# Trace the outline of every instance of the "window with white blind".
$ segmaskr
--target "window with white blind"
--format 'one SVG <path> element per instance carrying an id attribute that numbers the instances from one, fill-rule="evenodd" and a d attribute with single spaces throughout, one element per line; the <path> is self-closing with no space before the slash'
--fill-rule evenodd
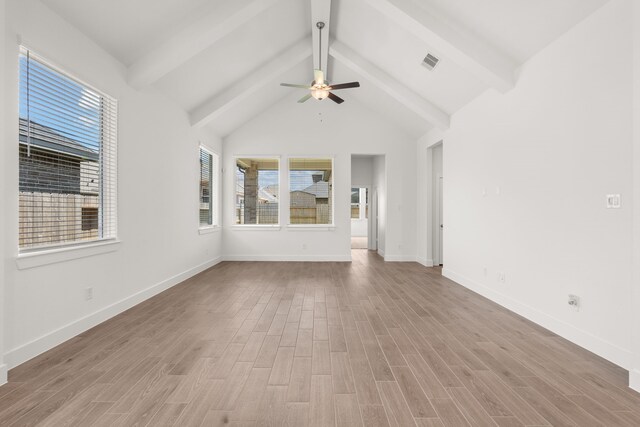
<path id="1" fill-rule="evenodd" d="M 218 155 L 201 146 L 200 149 L 200 177 L 199 194 L 200 200 L 199 215 L 201 228 L 210 227 L 219 225 L 217 216 L 218 208 L 218 165 L 219 159 Z"/>
<path id="2" fill-rule="evenodd" d="M 19 249 L 24 251 L 116 238 L 116 171 L 117 101 L 58 69 L 23 47 L 19 58 Z"/>
<path id="3" fill-rule="evenodd" d="M 290 224 L 295 225 L 305 224 L 310 225 L 316 224 L 333 225 L 333 195 L 332 180 L 333 159 L 327 158 L 289 158 Z"/>
<path id="4" fill-rule="evenodd" d="M 235 173 L 236 180 L 235 203 L 235 225 L 279 225 L 279 158 L 236 158 Z"/>

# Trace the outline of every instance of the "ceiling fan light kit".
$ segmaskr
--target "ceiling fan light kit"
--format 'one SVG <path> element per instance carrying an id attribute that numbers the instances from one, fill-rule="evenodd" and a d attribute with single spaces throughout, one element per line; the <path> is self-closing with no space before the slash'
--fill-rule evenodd
<path id="1" fill-rule="evenodd" d="M 324 77 L 324 73 L 322 70 L 322 30 L 325 26 L 325 23 L 320 21 L 316 23 L 319 33 L 319 47 L 318 51 L 319 65 L 318 69 L 314 69 L 314 79 L 310 86 L 298 84 L 281 83 L 282 86 L 304 89 L 311 91 L 297 102 L 302 104 L 312 97 L 317 100 L 324 100 L 326 97 L 339 104 L 345 101 L 331 92 L 333 90 L 353 88 L 361 87 L 360 86 L 359 82 L 354 82 L 332 85 L 328 84 Z"/>

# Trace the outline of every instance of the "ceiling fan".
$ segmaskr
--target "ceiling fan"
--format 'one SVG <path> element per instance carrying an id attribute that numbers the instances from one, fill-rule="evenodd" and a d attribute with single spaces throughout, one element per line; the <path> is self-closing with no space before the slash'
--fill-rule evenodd
<path id="1" fill-rule="evenodd" d="M 354 82 L 338 84 L 330 84 L 325 80 L 321 62 L 322 58 L 322 30 L 325 26 L 324 22 L 317 22 L 316 25 L 320 33 L 319 38 L 319 69 L 314 69 L 314 80 L 308 85 L 281 83 L 281 86 L 291 87 L 305 89 L 311 91 L 297 102 L 301 103 L 305 102 L 312 97 L 318 100 L 322 100 L 326 98 L 330 99 L 338 104 L 340 104 L 345 101 L 331 92 L 331 91 L 335 90 L 361 87 L 359 82 Z"/>

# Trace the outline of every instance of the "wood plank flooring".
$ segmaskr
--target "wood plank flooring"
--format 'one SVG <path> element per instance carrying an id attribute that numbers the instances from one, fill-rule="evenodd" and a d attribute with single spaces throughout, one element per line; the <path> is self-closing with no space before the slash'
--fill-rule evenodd
<path id="1" fill-rule="evenodd" d="M 431 426 L 640 426 L 640 395 L 627 388 L 627 372 L 442 277 L 438 268 L 427 269 L 413 263 L 386 263 L 369 251 L 355 250 L 353 263 L 249 263 L 225 262 L 161 294 L 10 371 L 8 384 L 0 387 L 0 425 L 101 426 Z"/>

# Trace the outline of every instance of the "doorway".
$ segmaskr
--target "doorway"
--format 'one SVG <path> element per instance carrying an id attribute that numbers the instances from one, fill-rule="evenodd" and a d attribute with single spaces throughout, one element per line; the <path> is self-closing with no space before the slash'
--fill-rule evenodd
<path id="1" fill-rule="evenodd" d="M 366 187 L 351 187 L 351 249 L 368 249 L 369 245 L 369 241 L 368 237 L 369 231 L 369 189 Z"/>
<path id="2" fill-rule="evenodd" d="M 432 224 L 431 233 L 432 238 L 431 241 L 434 266 L 442 266 L 444 263 L 444 233 L 445 229 L 443 209 L 444 203 L 444 187 L 443 164 L 443 144 L 440 143 L 430 148 L 431 152 L 431 192 L 432 196 L 431 211 Z"/>
<path id="3" fill-rule="evenodd" d="M 386 209 L 386 168 L 385 155 L 371 154 L 352 154 L 351 159 L 350 214 L 350 223 L 351 227 L 350 234 L 352 248 L 366 249 L 377 252 L 384 258 Z"/>

